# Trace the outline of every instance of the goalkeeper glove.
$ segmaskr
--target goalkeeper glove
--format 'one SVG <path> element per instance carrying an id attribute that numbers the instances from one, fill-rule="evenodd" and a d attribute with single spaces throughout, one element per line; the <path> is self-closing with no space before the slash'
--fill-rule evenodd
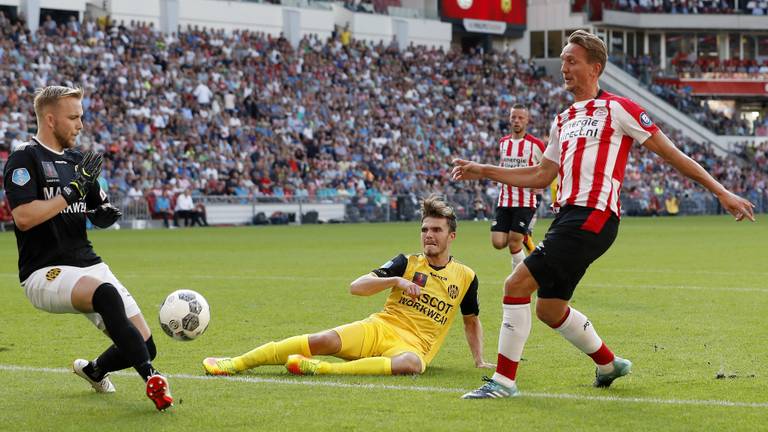
<path id="1" fill-rule="evenodd" d="M 122 211 L 110 203 L 105 203 L 95 209 L 93 213 L 88 215 L 91 222 L 96 226 L 100 228 L 107 228 L 111 226 L 122 216 Z"/>
<path id="2" fill-rule="evenodd" d="M 91 185 L 96 182 L 101 172 L 103 159 L 102 155 L 88 150 L 84 155 L 83 159 L 75 168 L 75 174 L 73 180 L 67 185 L 62 188 L 62 194 L 68 205 L 83 199 L 87 194 Z"/>

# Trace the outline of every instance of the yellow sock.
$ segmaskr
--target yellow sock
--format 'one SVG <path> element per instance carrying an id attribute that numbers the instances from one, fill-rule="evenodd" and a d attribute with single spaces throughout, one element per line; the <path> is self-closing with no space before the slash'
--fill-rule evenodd
<path id="1" fill-rule="evenodd" d="M 536 247 L 533 240 L 532 234 L 530 235 L 526 235 L 524 239 L 524 245 L 529 253 L 533 251 Z"/>
<path id="2" fill-rule="evenodd" d="M 318 365 L 317 374 L 344 375 L 392 375 L 391 358 L 385 357 L 372 357 L 352 361 L 332 363 L 328 362 L 322 362 Z"/>
<path id="3" fill-rule="evenodd" d="M 242 355 L 233 358 L 233 363 L 235 368 L 240 371 L 263 365 L 284 365 L 289 355 L 294 354 L 300 354 L 310 358 L 311 354 L 309 344 L 309 335 L 301 335 L 292 337 L 276 342 L 270 342 L 260 346 Z"/>

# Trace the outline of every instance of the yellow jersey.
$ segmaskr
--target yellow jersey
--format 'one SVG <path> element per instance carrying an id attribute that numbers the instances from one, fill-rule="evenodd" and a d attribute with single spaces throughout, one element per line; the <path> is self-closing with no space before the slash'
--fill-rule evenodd
<path id="1" fill-rule="evenodd" d="M 431 361 L 439 350 L 459 309 L 463 315 L 479 315 L 478 290 L 478 283 L 475 271 L 451 258 L 446 267 L 432 267 L 424 255 L 418 254 L 405 256 L 400 254 L 372 273 L 379 277 L 402 277 L 415 283 L 421 287 L 421 295 L 416 299 L 407 296 L 401 288 L 393 287 L 386 301 L 383 311 L 373 314 L 371 318 L 378 319 L 390 325 L 405 342 L 421 351 L 427 363 Z"/>

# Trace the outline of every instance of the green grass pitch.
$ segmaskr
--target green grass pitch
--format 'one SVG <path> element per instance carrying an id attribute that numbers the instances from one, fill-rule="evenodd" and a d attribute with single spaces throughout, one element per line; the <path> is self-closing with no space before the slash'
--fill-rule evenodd
<path id="1" fill-rule="evenodd" d="M 75 315 L 53 315 L 34 310 L 18 285 L 14 234 L 0 233 L 1 321 L 0 330 L 0 430 L 175 430 L 442 430 L 739 430 L 750 431 L 768 428 L 768 376 L 764 370 L 768 357 L 768 277 L 768 232 L 764 223 L 736 223 L 726 217 L 624 219 L 615 245 L 591 267 L 575 294 L 573 305 L 591 318 L 598 332 L 615 352 L 634 361 L 634 373 L 607 390 L 591 388 L 592 362 L 541 322 L 535 321 L 517 379 L 524 396 L 513 400 L 463 401 L 460 394 L 481 384 L 480 377 L 493 371 L 474 369 L 459 319 L 427 373 L 414 377 L 292 377 L 280 366 L 259 368 L 236 379 L 204 377 L 200 362 L 206 356 L 239 354 L 267 341 L 328 328 L 359 319 L 381 308 L 385 294 L 364 298 L 349 296 L 347 283 L 396 255 L 420 250 L 417 223 L 91 232 L 94 247 L 137 299 L 154 333 L 160 355 L 154 364 L 169 376 L 177 406 L 159 414 L 145 396 L 143 383 L 133 372 L 114 375 L 117 394 L 100 395 L 66 370 L 75 357 L 93 358 L 110 344 L 85 318 Z M 509 271 L 509 254 L 491 248 L 487 222 L 461 222 L 452 253 L 478 272 L 486 359 L 495 362 L 503 279 Z M 212 307 L 212 323 L 203 337 L 191 342 L 175 342 L 161 333 L 156 310 L 166 294 L 181 287 L 203 292 Z M 540 221 L 535 234 L 541 238 L 549 221 Z"/>

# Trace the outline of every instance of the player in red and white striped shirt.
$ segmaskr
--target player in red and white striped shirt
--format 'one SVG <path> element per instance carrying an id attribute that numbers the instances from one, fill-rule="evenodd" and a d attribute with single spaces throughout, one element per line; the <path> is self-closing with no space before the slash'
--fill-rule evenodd
<path id="1" fill-rule="evenodd" d="M 497 249 L 503 249 L 508 247 L 512 258 L 512 270 L 524 260 L 526 255 L 523 249 L 524 238 L 528 231 L 537 206 L 537 199 L 533 189 L 501 184 L 494 220 L 491 225 L 491 243 Z M 541 140 L 527 133 L 529 114 L 525 106 L 516 103 L 510 110 L 509 119 L 512 131 L 510 135 L 505 136 L 499 140 L 499 148 L 500 166 L 510 168 L 536 166 L 540 163 L 545 146 Z"/>
<path id="2" fill-rule="evenodd" d="M 684 175 L 698 182 L 718 197 L 721 205 L 739 221 L 746 218 L 754 221 L 753 204 L 727 190 L 698 164 L 683 153 L 655 126 L 648 115 L 635 102 L 599 90 L 598 79 L 605 66 L 607 58 L 605 44 L 597 37 L 580 29 L 570 35 L 567 46 L 563 49 L 561 70 L 567 90 L 573 94 L 575 102 L 557 117 L 552 127 L 551 138 L 541 163 L 535 167 L 505 168 L 457 160 L 451 176 L 458 180 L 489 179 L 521 187 L 544 187 L 559 175 L 559 187 L 555 205 L 559 212 L 542 242 L 506 280 L 504 289 L 503 322 L 500 330 L 498 363 L 495 375 L 478 389 L 466 394 L 463 398 L 495 398 L 519 395 L 515 381 L 517 368 L 531 328 L 530 297 L 537 290 L 536 316 L 593 359 L 596 365 L 594 387 L 609 387 L 614 380 L 630 373 L 631 361 L 615 356 L 598 335 L 585 315 L 569 306 L 574 289 L 590 264 L 608 249 L 617 235 L 620 212 L 619 194 L 630 147 L 637 141 L 660 156 Z"/>

